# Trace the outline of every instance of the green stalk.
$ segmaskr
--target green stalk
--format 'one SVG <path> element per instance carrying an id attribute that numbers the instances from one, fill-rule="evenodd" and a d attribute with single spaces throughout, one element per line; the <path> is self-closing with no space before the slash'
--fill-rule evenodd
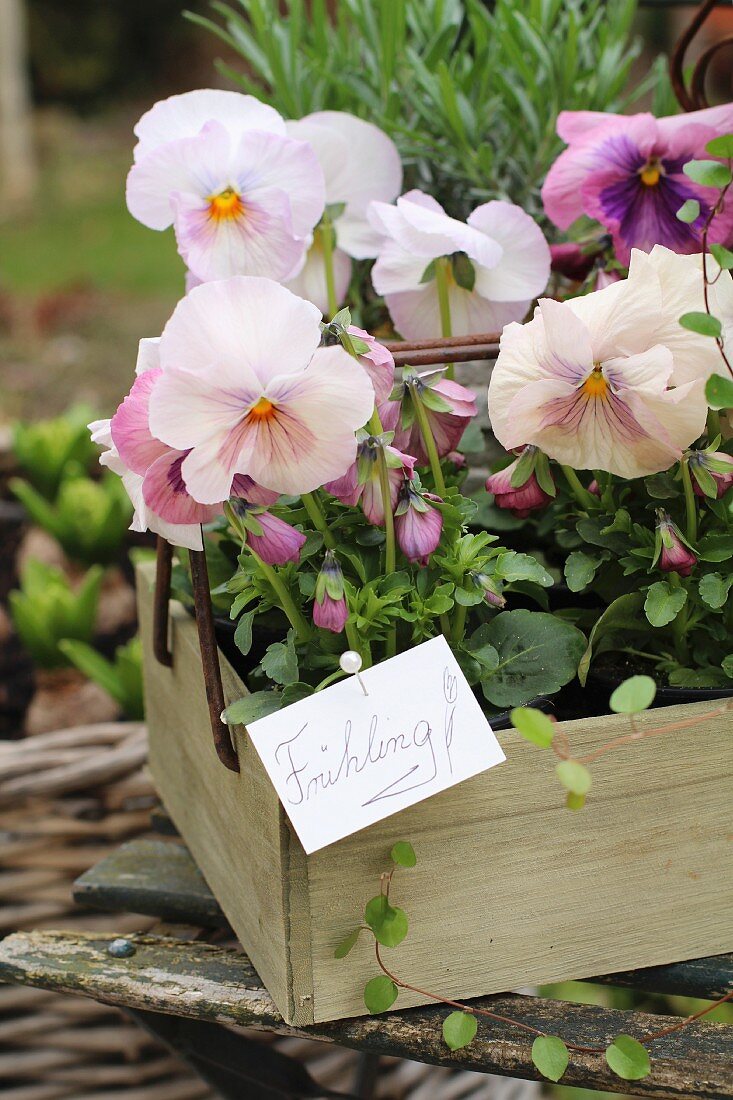
<path id="1" fill-rule="evenodd" d="M 313 524 L 316 528 L 323 536 L 325 545 L 330 549 L 336 548 L 336 541 L 333 536 L 319 502 L 312 492 L 302 494 L 301 497 L 302 502 Z"/>
<path id="2" fill-rule="evenodd" d="M 686 510 L 686 537 L 694 546 L 697 540 L 697 508 L 693 486 L 689 469 L 689 463 L 686 459 L 681 462 L 681 472 L 684 491 Z"/>
<path id="3" fill-rule="evenodd" d="M 338 302 L 336 294 L 334 266 L 334 233 L 332 224 L 325 214 L 319 229 L 323 253 L 329 315 L 331 319 L 338 311 Z"/>
<path id="4" fill-rule="evenodd" d="M 592 510 L 596 504 L 595 497 L 583 486 L 574 470 L 570 467 L 565 465 L 560 465 L 572 494 L 576 501 L 583 509 Z"/>
<path id="5" fill-rule="evenodd" d="M 445 496 L 446 489 L 436 445 L 424 405 L 415 384 L 409 386 L 409 389 L 419 428 L 428 457 L 438 495 Z"/>
<path id="6" fill-rule="evenodd" d="M 680 664 L 686 667 L 689 663 L 689 650 L 686 639 L 688 620 L 687 608 L 689 603 L 689 591 L 688 600 L 672 622 L 672 630 L 676 657 Z M 677 572 L 670 572 L 669 577 L 669 582 L 672 588 L 686 588 Z"/>
<path id="7" fill-rule="evenodd" d="M 439 306 L 442 337 L 449 337 L 453 336 L 452 329 L 449 290 L 449 281 L 450 261 L 449 257 L 441 257 L 436 260 L 435 267 L 435 277 Z M 447 362 L 445 376 L 450 379 L 454 378 L 454 365 Z"/>
<path id="8" fill-rule="evenodd" d="M 295 631 L 297 639 L 301 644 L 309 641 L 312 635 L 312 630 L 302 614 L 293 601 L 287 589 L 271 565 L 263 561 L 247 543 L 247 548 L 273 589 L 283 610 Z"/>
<path id="9" fill-rule="evenodd" d="M 384 450 L 381 446 L 378 450 L 377 460 L 385 521 L 385 575 L 389 576 L 395 572 L 396 564 L 396 547 L 394 517 L 391 505 L 391 497 L 388 470 Z M 396 652 L 396 627 L 391 627 L 387 633 L 386 642 L 386 657 L 394 656 Z"/>
<path id="10" fill-rule="evenodd" d="M 460 604 L 456 604 L 456 612 L 453 624 L 452 640 L 453 644 L 457 644 L 464 638 L 467 613 L 467 606 Z"/>

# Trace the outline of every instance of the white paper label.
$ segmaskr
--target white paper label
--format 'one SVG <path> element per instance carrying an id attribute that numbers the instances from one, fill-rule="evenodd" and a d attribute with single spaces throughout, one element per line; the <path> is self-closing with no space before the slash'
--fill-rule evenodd
<path id="1" fill-rule="evenodd" d="M 505 756 L 447 643 L 441 635 L 361 673 L 367 696 L 355 675 L 253 723 L 247 729 L 306 852 L 311 853 L 504 761 Z"/>

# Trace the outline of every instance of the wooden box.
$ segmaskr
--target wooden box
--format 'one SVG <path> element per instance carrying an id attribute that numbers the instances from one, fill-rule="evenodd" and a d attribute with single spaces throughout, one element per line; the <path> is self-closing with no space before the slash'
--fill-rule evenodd
<path id="1" fill-rule="evenodd" d="M 733 732 L 729 715 L 718 714 L 694 726 L 641 741 L 604 756 L 593 765 L 594 787 L 582 813 L 566 811 L 551 754 L 521 740 L 514 731 L 498 734 L 508 758 L 506 763 L 307 857 L 243 728 L 233 730 L 242 771 L 235 775 L 218 762 L 212 743 L 195 623 L 178 604 L 171 604 L 172 670 L 157 664 L 151 649 L 153 566 L 144 565 L 138 574 L 152 773 L 163 802 L 285 1019 L 297 1025 L 365 1014 L 363 984 L 378 972 L 368 937 L 363 937 L 346 960 L 334 960 L 334 948 L 358 922 L 398 839 L 413 842 L 419 866 L 396 874 L 391 897 L 408 912 L 410 931 L 402 946 L 386 952 L 393 971 L 404 980 L 450 998 L 466 998 L 531 985 L 666 963 L 733 950 Z M 627 717 L 612 716 L 564 724 L 573 751 L 581 755 L 629 729 Z M 655 726 L 717 711 L 716 704 L 702 703 L 645 714 L 637 721 Z M 228 703 L 245 693 L 242 682 L 222 656 L 222 677 Z M 422 1003 L 422 998 L 400 991 L 398 1007 Z"/>

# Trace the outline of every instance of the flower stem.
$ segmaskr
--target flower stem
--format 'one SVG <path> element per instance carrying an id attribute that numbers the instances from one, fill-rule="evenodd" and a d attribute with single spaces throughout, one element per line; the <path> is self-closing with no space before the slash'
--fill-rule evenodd
<path id="1" fill-rule="evenodd" d="M 456 612 L 453 624 L 452 639 L 453 644 L 457 644 L 464 638 L 467 613 L 467 606 L 460 604 L 456 604 Z"/>
<path id="2" fill-rule="evenodd" d="M 383 446 L 379 447 L 377 457 L 380 484 L 385 522 L 385 532 L 386 536 L 385 549 L 385 575 L 389 576 L 395 572 L 396 564 L 396 548 L 394 518 L 391 502 L 391 496 L 388 469 Z M 391 627 L 387 633 L 386 642 L 386 654 L 388 658 L 396 654 L 396 627 Z"/>
<path id="3" fill-rule="evenodd" d="M 428 457 L 435 484 L 435 488 L 439 495 L 445 496 L 446 488 L 435 441 L 422 400 L 415 384 L 411 384 L 409 389 L 420 431 Z"/>
<path id="4" fill-rule="evenodd" d="M 574 470 L 570 467 L 566 465 L 560 465 L 572 494 L 578 504 L 586 510 L 594 508 L 596 501 L 592 494 L 583 486 Z"/>
<path id="5" fill-rule="evenodd" d="M 436 260 L 435 267 L 435 277 L 439 306 L 442 337 L 449 337 L 453 336 L 452 329 L 449 289 L 449 276 L 451 265 L 449 257 L 441 257 Z M 454 379 L 454 364 L 446 363 L 446 378 Z"/>
<path id="6" fill-rule="evenodd" d="M 316 528 L 323 536 L 325 545 L 330 549 L 334 549 L 336 545 L 336 541 L 329 527 L 326 519 L 321 507 L 320 503 L 313 493 L 303 493 L 301 497 L 302 502 L 313 524 Z"/>
<path id="7" fill-rule="evenodd" d="M 686 510 L 686 538 L 694 545 L 697 539 L 697 508 L 689 468 L 689 463 L 686 459 L 681 462 L 681 468 L 682 480 L 684 491 Z"/>
<path id="8" fill-rule="evenodd" d="M 283 610 L 295 631 L 297 640 L 304 644 L 310 640 L 312 633 L 311 629 L 301 612 L 297 607 L 286 587 L 272 566 L 262 560 L 248 543 L 247 548 L 257 563 L 261 571 L 273 589 Z"/>
<path id="9" fill-rule="evenodd" d="M 334 233 L 332 224 L 325 213 L 319 229 L 323 254 L 329 315 L 331 319 L 338 311 L 338 302 L 336 292 L 334 266 Z"/>

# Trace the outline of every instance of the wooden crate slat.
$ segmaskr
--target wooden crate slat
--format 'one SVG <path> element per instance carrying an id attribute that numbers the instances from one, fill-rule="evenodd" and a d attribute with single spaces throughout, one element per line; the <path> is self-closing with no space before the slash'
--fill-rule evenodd
<path id="1" fill-rule="evenodd" d="M 186 847 L 178 843 L 143 838 L 129 842 L 82 875 L 74 885 L 74 899 L 90 907 L 107 911 L 134 912 L 207 927 L 227 927 L 226 919 Z M 589 981 L 652 992 L 713 999 L 723 996 L 733 985 L 733 953 L 674 964 L 588 978 Z"/>
<path id="2" fill-rule="evenodd" d="M 335 1042 L 347 1047 L 431 1063 L 534 1079 L 538 1078 L 530 1059 L 530 1040 L 508 1025 L 491 1022 L 479 1027 L 479 1038 L 468 1048 L 452 1054 L 442 1042 L 440 1027 L 446 1010 L 430 1007 L 317 1025 L 308 1029 L 287 1027 L 246 956 L 234 951 L 200 943 L 185 943 L 148 936 L 135 936 L 136 954 L 123 960 L 108 955 L 109 936 L 68 935 L 61 932 L 25 932 L 13 934 L 0 944 L 0 980 L 87 995 L 108 1003 L 223 1023 L 232 1023 Z M 733 1027 L 699 1022 L 654 1044 L 652 1075 L 632 1085 L 636 1096 L 678 1099 L 692 1096 L 713 1100 L 733 1097 Z M 581 1045 L 601 1045 L 622 1032 L 641 1038 L 675 1022 L 670 1018 L 515 995 L 500 995 L 475 1002 Z M 629 1086 L 609 1071 L 601 1054 L 575 1054 L 563 1083 L 625 1093 Z"/>
<path id="3" fill-rule="evenodd" d="M 227 921 L 198 868 L 185 846 L 172 840 L 138 839 L 124 844 L 78 878 L 74 884 L 73 897 L 79 904 L 106 911 L 133 912 L 157 917 L 163 920 L 209 927 L 227 927 Z"/>

